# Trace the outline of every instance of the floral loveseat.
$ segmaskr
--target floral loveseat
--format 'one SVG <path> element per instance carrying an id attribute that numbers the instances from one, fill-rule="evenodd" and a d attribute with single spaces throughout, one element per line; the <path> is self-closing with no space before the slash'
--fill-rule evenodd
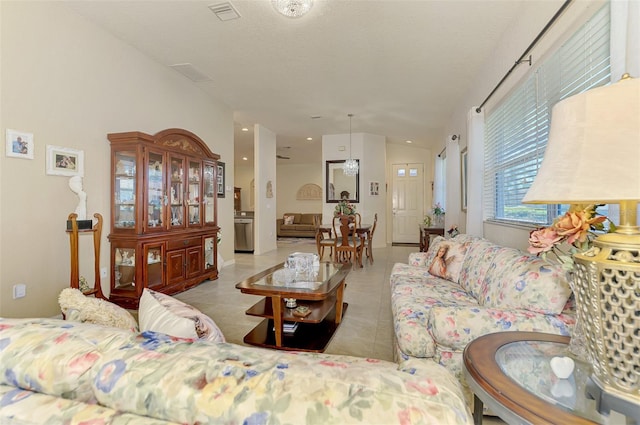
<path id="1" fill-rule="evenodd" d="M 447 370 L 433 362 L 401 368 L 396 364 L 377 360 L 334 355 L 275 351 L 224 343 L 176 338 L 149 331 L 140 333 L 93 324 L 49 319 L 0 319 L 0 424 L 84 423 L 117 424 L 164 424 L 168 423 L 281 424 L 291 423 L 332 424 L 360 423 L 365 424 L 471 424 L 472 420 L 458 383 Z"/>
<path id="2" fill-rule="evenodd" d="M 462 370 L 462 353 L 467 344 L 481 335 L 502 331 L 536 331 L 555 334 L 569 335 L 575 320 L 575 307 L 570 287 L 561 268 L 512 248 L 502 247 L 484 239 L 460 235 L 452 239 L 435 238 L 427 253 L 410 253 L 409 264 L 396 263 L 393 267 L 390 278 L 397 361 L 401 364 L 415 364 L 417 359 L 434 360 L 447 368 L 465 385 Z M 445 251 L 444 264 L 437 258 Z M 466 396 L 471 395 L 465 387 Z"/>

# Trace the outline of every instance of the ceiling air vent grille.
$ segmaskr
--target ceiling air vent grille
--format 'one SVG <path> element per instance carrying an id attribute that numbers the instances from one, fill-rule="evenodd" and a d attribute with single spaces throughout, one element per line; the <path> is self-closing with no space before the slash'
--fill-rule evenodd
<path id="1" fill-rule="evenodd" d="M 240 18 L 240 14 L 230 2 L 221 3 L 208 6 L 211 11 L 222 21 L 226 21 Z"/>

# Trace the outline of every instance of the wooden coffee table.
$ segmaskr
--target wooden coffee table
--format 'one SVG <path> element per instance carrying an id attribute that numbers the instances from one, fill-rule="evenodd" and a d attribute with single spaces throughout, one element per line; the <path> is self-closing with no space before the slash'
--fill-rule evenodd
<path id="1" fill-rule="evenodd" d="M 262 347 L 285 350 L 323 352 L 337 329 L 348 306 L 343 300 L 343 293 L 345 285 L 345 279 L 351 267 L 331 262 L 321 262 L 315 282 L 294 283 L 287 285 L 274 278 L 274 273 L 284 268 L 284 262 L 261 272 L 237 284 L 236 288 L 243 293 L 264 296 L 261 300 L 246 311 L 247 315 L 266 318 L 244 337 L 245 343 Z M 284 298 L 293 298 L 297 300 L 297 306 L 308 306 L 311 312 L 307 317 L 294 316 L 294 310 L 285 306 Z M 298 327 L 292 335 L 282 331 L 285 322 L 298 322 Z"/>

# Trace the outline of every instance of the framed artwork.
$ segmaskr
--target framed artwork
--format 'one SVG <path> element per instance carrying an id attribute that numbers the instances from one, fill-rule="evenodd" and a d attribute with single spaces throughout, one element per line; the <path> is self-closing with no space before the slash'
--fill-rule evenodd
<path id="1" fill-rule="evenodd" d="M 33 134 L 7 129 L 6 132 L 6 156 L 25 159 L 34 159 L 34 147 Z"/>
<path id="2" fill-rule="evenodd" d="M 370 183 L 369 181 L 369 186 L 370 196 L 378 196 L 379 194 L 379 182 L 375 181 L 371 181 Z"/>
<path id="3" fill-rule="evenodd" d="M 468 152 L 466 146 L 461 153 L 461 209 L 466 212 L 467 210 L 467 178 L 468 156 Z"/>
<path id="4" fill-rule="evenodd" d="M 71 176 L 84 176 L 84 151 L 70 148 L 47 145 L 46 148 L 46 174 L 50 175 Z"/>
<path id="5" fill-rule="evenodd" d="M 217 164 L 218 169 L 216 186 L 217 190 L 217 197 L 220 198 L 224 198 L 225 196 L 225 163 L 223 162 L 218 161 Z"/>

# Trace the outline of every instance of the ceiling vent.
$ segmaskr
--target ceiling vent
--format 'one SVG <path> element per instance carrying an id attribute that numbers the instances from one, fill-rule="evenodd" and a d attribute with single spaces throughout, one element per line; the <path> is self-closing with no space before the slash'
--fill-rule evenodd
<path id="1" fill-rule="evenodd" d="M 193 66 L 192 64 L 188 63 L 184 63 L 180 64 L 174 64 L 169 66 L 182 74 L 194 82 L 200 82 L 211 81 L 211 78 L 206 75 Z"/>
<path id="2" fill-rule="evenodd" d="M 240 14 L 230 2 L 221 3 L 208 6 L 211 11 L 222 21 L 227 21 L 240 18 Z"/>

